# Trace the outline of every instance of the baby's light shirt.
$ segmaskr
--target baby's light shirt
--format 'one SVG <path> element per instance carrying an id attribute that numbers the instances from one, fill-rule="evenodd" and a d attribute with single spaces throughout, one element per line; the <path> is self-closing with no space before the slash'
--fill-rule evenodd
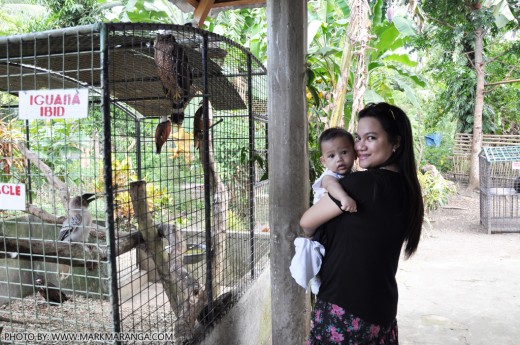
<path id="1" fill-rule="evenodd" d="M 322 187 L 322 182 L 324 177 L 327 176 L 331 176 L 339 180 L 340 179 L 344 177 L 344 175 L 337 173 L 334 172 L 327 168 L 321 175 L 313 184 L 312 187 L 314 195 L 313 204 L 316 204 L 323 196 L 327 191 L 326 189 Z"/>

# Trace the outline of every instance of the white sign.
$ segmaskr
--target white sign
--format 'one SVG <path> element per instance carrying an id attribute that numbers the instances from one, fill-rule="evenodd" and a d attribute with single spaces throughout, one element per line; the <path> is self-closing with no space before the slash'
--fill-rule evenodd
<path id="1" fill-rule="evenodd" d="M 77 119 L 80 118 L 86 118 L 88 114 L 88 88 L 80 89 L 67 89 L 19 91 L 19 119 L 46 119 L 69 118 Z"/>
<path id="2" fill-rule="evenodd" d="M 26 210 L 26 199 L 25 184 L 18 184 L 0 183 L 0 209 L 7 210 Z"/>
<path id="3" fill-rule="evenodd" d="M 512 162 L 512 169 L 516 170 L 520 170 L 520 162 Z"/>

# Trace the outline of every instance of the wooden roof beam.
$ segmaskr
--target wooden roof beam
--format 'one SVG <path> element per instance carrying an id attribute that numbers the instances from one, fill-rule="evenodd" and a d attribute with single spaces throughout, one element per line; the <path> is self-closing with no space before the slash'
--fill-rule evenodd
<path id="1" fill-rule="evenodd" d="M 200 28 L 203 24 L 214 4 L 215 0 L 201 0 L 196 8 L 194 12 L 194 20 L 198 27 Z"/>
<path id="2" fill-rule="evenodd" d="M 264 5 L 266 4 L 266 0 L 230 0 L 226 2 L 220 2 L 213 5 L 213 8 L 230 7 L 238 6 L 251 5 Z"/>
<path id="3" fill-rule="evenodd" d="M 231 0 L 215 2 L 217 0 L 184 0 L 194 8 L 194 17 L 193 22 L 200 28 L 203 24 L 209 13 L 213 9 L 223 10 L 230 9 L 228 10 L 239 8 L 243 6 L 261 7 L 266 5 L 266 0 Z"/>

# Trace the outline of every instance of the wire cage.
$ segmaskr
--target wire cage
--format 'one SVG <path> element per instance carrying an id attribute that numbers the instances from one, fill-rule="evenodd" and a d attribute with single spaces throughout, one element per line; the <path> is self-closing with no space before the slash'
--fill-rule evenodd
<path id="1" fill-rule="evenodd" d="M 102 343 L 195 343 L 231 307 L 267 266 L 269 249 L 267 155 L 267 88 L 266 69 L 248 50 L 221 36 L 188 26 L 148 24 L 99 24 L 0 38 L 0 193 L 0 221 L 3 243 L 0 253 L 0 330 L 4 341 L 15 343 Z M 16 209 L 6 200 L 19 191 L 25 191 L 24 208 Z"/>
<path id="2" fill-rule="evenodd" d="M 520 146 L 506 146 L 502 147 L 484 147 L 479 156 L 480 190 L 480 215 L 481 223 L 490 234 L 494 232 L 520 232 Z"/>

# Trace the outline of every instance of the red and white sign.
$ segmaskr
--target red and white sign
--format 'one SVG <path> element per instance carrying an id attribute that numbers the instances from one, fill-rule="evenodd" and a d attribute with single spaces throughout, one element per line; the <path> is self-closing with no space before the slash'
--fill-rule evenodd
<path id="1" fill-rule="evenodd" d="M 18 184 L 0 183 L 0 209 L 5 210 L 26 210 L 26 193 L 24 184 Z"/>
<path id="2" fill-rule="evenodd" d="M 520 162 L 512 162 L 512 169 L 516 170 L 520 170 Z"/>
<path id="3" fill-rule="evenodd" d="M 86 118 L 88 114 L 88 88 L 80 89 L 66 89 L 44 90 L 38 90 L 20 91 L 19 96 L 19 118 L 28 120 L 33 119 L 47 119 L 70 118 L 76 119 L 81 118 Z"/>

